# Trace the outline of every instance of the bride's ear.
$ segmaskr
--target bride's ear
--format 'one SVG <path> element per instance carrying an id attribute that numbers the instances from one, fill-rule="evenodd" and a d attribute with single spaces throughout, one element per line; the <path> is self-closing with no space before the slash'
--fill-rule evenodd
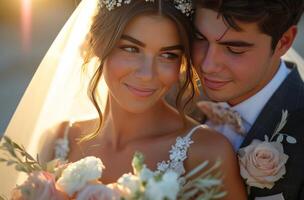
<path id="1" fill-rule="evenodd" d="M 292 45 L 296 37 L 297 33 L 298 30 L 296 25 L 293 25 L 284 33 L 278 42 L 276 46 L 275 52 L 280 56 L 283 56 L 288 50 Z"/>

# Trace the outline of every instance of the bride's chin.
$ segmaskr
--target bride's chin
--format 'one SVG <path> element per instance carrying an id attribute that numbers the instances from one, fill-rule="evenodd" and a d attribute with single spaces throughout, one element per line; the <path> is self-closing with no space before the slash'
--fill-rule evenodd
<path id="1" fill-rule="evenodd" d="M 149 111 L 153 106 L 154 105 L 149 104 L 151 105 L 139 105 L 135 103 L 133 105 L 129 105 L 124 107 L 123 109 L 132 114 L 143 114 Z"/>

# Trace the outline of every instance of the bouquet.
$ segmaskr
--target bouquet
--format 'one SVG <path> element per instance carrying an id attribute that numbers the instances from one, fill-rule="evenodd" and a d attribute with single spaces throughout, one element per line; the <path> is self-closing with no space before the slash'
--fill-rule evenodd
<path id="1" fill-rule="evenodd" d="M 135 153 L 132 162 L 133 172 L 122 175 L 116 182 L 109 184 L 103 184 L 100 180 L 104 166 L 100 159 L 92 156 L 86 157 L 74 163 L 70 163 L 56 159 L 45 164 L 39 163 L 39 156 L 35 159 L 27 153 L 24 147 L 18 145 L 9 138 L 4 136 L 0 149 L 7 154 L 6 158 L 0 158 L 0 162 L 4 162 L 8 165 L 15 165 L 15 170 L 27 173 L 28 177 L 24 183 L 15 187 L 12 191 L 11 200 L 87 200 L 119 200 L 173 200 L 178 199 L 182 200 L 195 199 L 200 199 L 204 200 L 213 199 L 219 199 L 225 196 L 226 192 L 222 190 L 222 182 L 220 178 L 220 173 L 216 172 L 220 165 L 220 161 L 218 161 L 212 166 L 207 169 L 208 161 L 206 161 L 181 178 L 176 172 L 169 170 L 162 172 L 150 170 L 144 163 L 144 156 L 140 153 Z M 1 196 L 0 199 L 5 199 Z"/>

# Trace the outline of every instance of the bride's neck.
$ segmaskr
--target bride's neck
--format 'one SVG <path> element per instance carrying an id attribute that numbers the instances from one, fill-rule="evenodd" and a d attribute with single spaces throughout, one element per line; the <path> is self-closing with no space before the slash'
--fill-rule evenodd
<path id="1" fill-rule="evenodd" d="M 109 98 L 109 107 L 102 131 L 104 136 L 103 139 L 107 140 L 111 145 L 115 149 L 119 149 L 124 147 L 134 141 L 146 138 L 155 136 L 160 133 L 164 130 L 163 124 L 166 124 L 166 129 L 174 131 L 178 126 L 172 122 L 170 127 L 170 119 L 174 119 L 172 120 L 176 121 L 180 120 L 172 116 L 179 116 L 173 113 L 175 113 L 165 102 L 161 101 L 157 103 L 149 109 L 141 113 L 132 113 L 123 108 L 113 99 Z M 164 119 L 166 119 L 166 123 L 164 123 Z"/>

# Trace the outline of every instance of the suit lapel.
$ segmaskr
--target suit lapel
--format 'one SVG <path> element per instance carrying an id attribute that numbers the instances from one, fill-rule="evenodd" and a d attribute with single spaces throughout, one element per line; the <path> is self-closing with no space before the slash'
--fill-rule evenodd
<path id="1" fill-rule="evenodd" d="M 271 136 L 275 128 L 275 125 L 279 122 L 281 115 L 281 110 L 278 104 L 276 106 L 275 102 L 280 103 L 279 101 L 275 101 L 275 99 L 272 99 L 272 102 L 267 104 L 260 114 L 248 133 L 243 142 L 241 146 L 242 147 L 249 145 L 253 139 L 255 139 L 264 140 L 264 136 L 266 135 Z"/>
<path id="2" fill-rule="evenodd" d="M 289 75 L 287 77 L 278 89 L 272 96 L 263 109 L 242 143 L 241 146 L 242 147 L 249 145 L 253 139 L 257 139 L 264 140 L 265 135 L 271 136 L 273 133 L 277 125 L 280 121 L 283 109 L 289 110 L 289 114 L 294 110 L 301 106 L 297 100 L 300 95 L 303 95 L 303 82 L 297 69 L 293 63 L 286 63 L 289 68 L 293 68 Z"/>

